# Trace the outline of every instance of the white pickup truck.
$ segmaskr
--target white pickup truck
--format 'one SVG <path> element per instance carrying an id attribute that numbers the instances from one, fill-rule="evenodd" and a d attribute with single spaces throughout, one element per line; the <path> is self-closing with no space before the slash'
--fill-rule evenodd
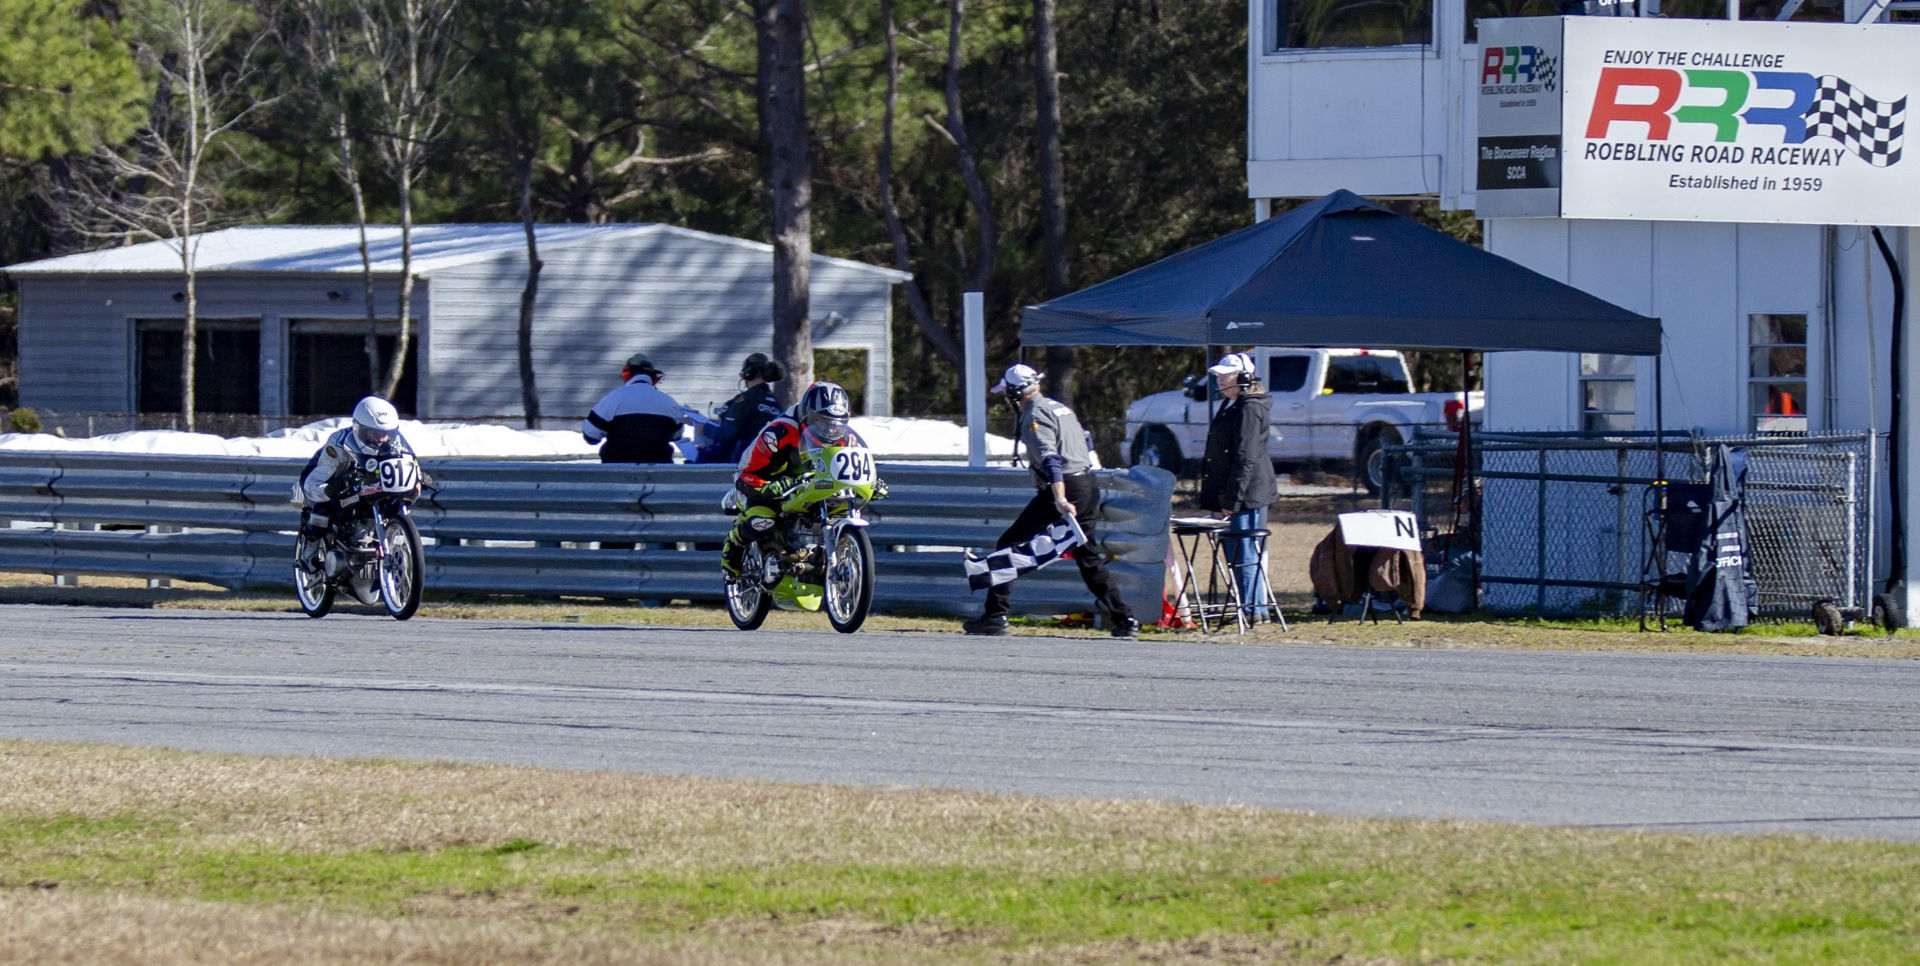
<path id="1" fill-rule="evenodd" d="M 1405 361 L 1397 351 L 1353 348 L 1316 349 L 1258 348 L 1250 350 L 1272 396 L 1271 453 L 1278 467 L 1310 463 L 1351 464 L 1368 492 L 1377 492 L 1383 480 L 1382 447 L 1408 440 L 1413 426 L 1459 429 L 1463 415 L 1478 423 L 1483 405 L 1483 393 L 1413 393 Z M 1128 405 L 1125 421 L 1132 463 L 1161 466 L 1177 473 L 1194 469 L 1203 456 L 1212 407 L 1209 402 L 1210 377 L 1189 376 L 1183 389 L 1149 395 Z"/>

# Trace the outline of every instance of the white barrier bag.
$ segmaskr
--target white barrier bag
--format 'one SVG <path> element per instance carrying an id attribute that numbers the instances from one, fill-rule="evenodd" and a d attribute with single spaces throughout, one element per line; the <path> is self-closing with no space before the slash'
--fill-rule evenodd
<path id="1" fill-rule="evenodd" d="M 970 589 L 978 591 L 1009 582 L 1020 576 L 1038 570 L 1060 558 L 1066 551 L 1086 543 L 1086 535 L 1072 516 L 1064 516 L 1024 542 L 995 550 L 982 557 L 970 550 L 966 552 L 963 562 Z"/>

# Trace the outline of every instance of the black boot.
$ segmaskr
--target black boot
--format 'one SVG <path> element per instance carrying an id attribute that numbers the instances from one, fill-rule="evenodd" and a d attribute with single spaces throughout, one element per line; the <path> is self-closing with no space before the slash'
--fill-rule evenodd
<path id="1" fill-rule="evenodd" d="M 963 629 L 966 634 L 972 635 L 995 636 L 1003 636 L 1009 634 L 1009 622 L 1006 615 L 983 615 L 963 622 Z"/>

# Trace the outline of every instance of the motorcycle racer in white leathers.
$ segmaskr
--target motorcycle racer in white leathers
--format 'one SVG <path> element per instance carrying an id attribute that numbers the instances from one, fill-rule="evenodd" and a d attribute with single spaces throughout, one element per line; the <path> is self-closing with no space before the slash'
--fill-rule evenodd
<path id="1" fill-rule="evenodd" d="M 323 545 L 326 532 L 339 514 L 342 499 L 351 495 L 353 484 L 352 474 L 357 467 L 369 472 L 381 460 L 403 455 L 414 456 L 413 450 L 399 431 L 399 414 L 390 401 L 370 394 L 355 406 L 350 425 L 330 435 L 309 461 L 299 477 L 297 500 L 306 506 L 302 527 L 316 547 Z"/>

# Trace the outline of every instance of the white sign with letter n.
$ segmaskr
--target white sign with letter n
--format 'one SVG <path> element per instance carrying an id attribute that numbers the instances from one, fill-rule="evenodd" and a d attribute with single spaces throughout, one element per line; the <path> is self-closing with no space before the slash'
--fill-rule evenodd
<path id="1" fill-rule="evenodd" d="M 1422 550 L 1416 517 L 1409 511 L 1387 510 L 1370 510 L 1338 514 L 1338 524 L 1342 540 L 1350 547 L 1377 548 L 1416 551 Z"/>

